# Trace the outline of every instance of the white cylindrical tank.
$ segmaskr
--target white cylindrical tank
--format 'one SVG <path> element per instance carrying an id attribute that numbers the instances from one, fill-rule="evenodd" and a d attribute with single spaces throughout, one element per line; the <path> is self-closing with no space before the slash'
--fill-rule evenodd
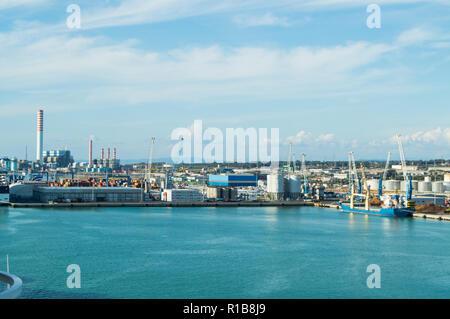
<path id="1" fill-rule="evenodd" d="M 445 192 L 450 192 L 450 182 L 444 182 L 444 186 Z"/>
<path id="2" fill-rule="evenodd" d="M 385 190 L 388 191 L 394 192 L 395 191 L 400 191 L 401 189 L 401 182 L 397 180 L 387 180 L 385 183 Z"/>
<path id="3" fill-rule="evenodd" d="M 413 191 L 416 191 L 417 193 L 418 187 L 418 181 L 412 181 Z"/>
<path id="4" fill-rule="evenodd" d="M 428 176 L 424 178 L 424 181 L 427 182 L 431 182 L 432 181 L 430 176 Z"/>
<path id="5" fill-rule="evenodd" d="M 423 181 L 425 182 L 419 182 L 418 185 L 418 192 L 421 193 L 431 192 L 432 190 L 432 184 L 431 182 L 427 182 Z"/>
<path id="6" fill-rule="evenodd" d="M 433 182 L 432 185 L 432 192 L 435 193 L 443 193 L 445 192 L 444 183 L 442 182 Z"/>
<path id="7" fill-rule="evenodd" d="M 284 179 L 282 175 L 280 174 L 272 174 L 267 176 L 267 191 L 268 193 L 277 194 L 283 194 L 284 192 Z"/>
<path id="8" fill-rule="evenodd" d="M 291 199 L 295 199 L 299 197 L 301 192 L 301 181 L 300 176 L 290 176 L 289 181 L 289 191 L 290 197 Z"/>
<path id="9" fill-rule="evenodd" d="M 371 191 L 373 191 L 378 190 L 379 186 L 379 180 L 377 179 L 369 179 L 368 181 L 367 179 L 367 184 Z"/>
<path id="10" fill-rule="evenodd" d="M 450 174 L 445 174 L 444 177 L 444 182 L 446 183 L 450 183 Z"/>

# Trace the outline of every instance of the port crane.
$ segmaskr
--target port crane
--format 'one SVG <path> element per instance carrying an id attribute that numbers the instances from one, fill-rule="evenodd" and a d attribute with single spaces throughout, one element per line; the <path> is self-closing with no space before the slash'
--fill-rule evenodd
<path id="1" fill-rule="evenodd" d="M 354 185 L 358 187 L 358 194 L 361 194 L 362 190 L 362 186 L 361 181 L 358 176 L 354 154 L 353 152 L 349 152 L 349 160 L 348 158 L 349 164 L 349 172 L 350 192 L 352 189 L 352 185 Z"/>
<path id="2" fill-rule="evenodd" d="M 145 192 L 148 193 L 150 192 L 151 188 L 151 181 L 152 167 L 153 155 L 153 151 L 155 143 L 156 138 L 154 137 L 151 138 L 151 143 L 148 161 L 146 171 L 144 182 L 145 186 Z"/>
<path id="3" fill-rule="evenodd" d="M 413 205 L 413 203 L 411 203 L 412 199 L 412 190 L 413 192 L 412 185 L 412 181 L 411 177 L 408 173 L 407 170 L 405 157 L 402 140 L 400 134 L 397 135 L 397 140 L 399 148 L 401 163 L 402 170 L 405 183 L 406 192 L 405 195 L 405 199 L 407 207 L 409 207 L 409 205 Z"/>
<path id="4" fill-rule="evenodd" d="M 306 154 L 304 153 L 302 153 L 302 164 L 301 168 L 302 174 L 304 178 L 304 193 L 305 197 L 310 197 L 310 187 L 308 173 L 306 166 Z"/>
<path id="5" fill-rule="evenodd" d="M 387 173 L 389 168 L 391 156 L 391 152 L 388 152 L 388 154 L 386 164 L 384 169 L 382 178 L 379 181 L 378 197 L 382 198 L 381 197 L 383 194 L 383 180 L 384 182 L 387 178 Z"/>

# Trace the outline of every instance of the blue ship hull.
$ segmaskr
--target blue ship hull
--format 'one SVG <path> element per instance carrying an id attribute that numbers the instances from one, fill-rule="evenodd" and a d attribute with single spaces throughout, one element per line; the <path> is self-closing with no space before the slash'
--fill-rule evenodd
<path id="1" fill-rule="evenodd" d="M 358 207 L 353 208 L 353 209 L 348 206 L 341 205 L 341 207 L 344 212 L 351 213 L 357 213 L 373 215 L 392 217 L 411 217 L 413 214 L 413 210 L 404 208 L 385 208 L 369 210 L 365 210 L 364 208 L 356 208 Z"/>

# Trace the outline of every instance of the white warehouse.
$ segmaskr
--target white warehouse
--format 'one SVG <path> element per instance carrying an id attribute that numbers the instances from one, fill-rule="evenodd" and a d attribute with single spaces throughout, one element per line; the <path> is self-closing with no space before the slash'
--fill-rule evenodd
<path id="1" fill-rule="evenodd" d="M 161 200 L 163 201 L 172 202 L 196 202 L 203 201 L 204 197 L 201 191 L 200 190 L 190 189 L 166 189 L 162 192 L 161 196 Z"/>

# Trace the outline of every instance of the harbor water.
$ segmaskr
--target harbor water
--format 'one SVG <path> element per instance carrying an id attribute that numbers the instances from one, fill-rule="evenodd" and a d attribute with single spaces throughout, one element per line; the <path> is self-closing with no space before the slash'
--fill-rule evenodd
<path id="1" fill-rule="evenodd" d="M 94 208 L 15 209 L 0 206 L 0 270 L 5 270 L 6 254 L 9 254 L 11 272 L 23 279 L 22 298 L 446 298 L 450 297 L 450 223 L 410 218 L 403 219 L 342 213 L 332 209 L 307 207 L 215 208 Z M 67 267 L 74 264 L 79 265 L 81 272 L 81 288 L 67 288 Z M 372 274 L 367 272 L 367 266 L 377 264 L 381 271 L 381 288 L 368 289 L 367 278 Z"/>

